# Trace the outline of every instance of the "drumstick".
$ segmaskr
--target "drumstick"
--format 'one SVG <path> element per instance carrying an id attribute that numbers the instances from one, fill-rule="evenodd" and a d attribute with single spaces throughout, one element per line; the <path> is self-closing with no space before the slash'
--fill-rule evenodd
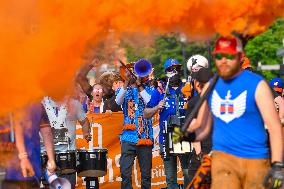
<path id="1" fill-rule="evenodd" d="M 165 89 L 165 93 L 163 99 L 164 101 L 166 98 L 166 97 L 168 90 L 170 78 L 177 74 L 177 72 L 175 71 L 171 72 L 170 72 L 166 74 L 167 78 L 168 78 L 167 81 L 166 88 Z"/>
<path id="2" fill-rule="evenodd" d="M 169 82 L 170 78 L 168 78 L 167 81 L 164 95 L 163 100 L 163 102 L 166 98 L 166 97 L 168 90 Z"/>
<path id="3" fill-rule="evenodd" d="M 89 145 L 89 149 L 93 149 L 94 148 L 93 139 L 93 129 L 92 129 L 94 122 L 94 117 L 92 117 L 90 127 L 91 131 L 90 132 L 92 137 L 90 142 Z"/>

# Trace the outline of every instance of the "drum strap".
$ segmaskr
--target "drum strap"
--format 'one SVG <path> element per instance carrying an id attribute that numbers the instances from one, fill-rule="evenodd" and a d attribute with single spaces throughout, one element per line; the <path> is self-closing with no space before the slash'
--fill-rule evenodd
<path id="1" fill-rule="evenodd" d="M 42 103 L 45 109 L 49 119 L 51 126 L 57 129 L 64 127 L 67 128 L 66 123 L 67 111 L 66 102 L 64 102 L 59 108 L 54 101 L 49 98 L 51 97 L 44 97 Z"/>

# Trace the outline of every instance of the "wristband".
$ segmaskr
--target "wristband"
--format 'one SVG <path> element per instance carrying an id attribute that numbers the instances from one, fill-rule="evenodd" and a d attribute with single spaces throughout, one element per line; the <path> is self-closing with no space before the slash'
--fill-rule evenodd
<path id="1" fill-rule="evenodd" d="M 279 167 L 283 168 L 284 167 L 282 162 L 281 162 L 276 161 L 272 162 L 271 166 L 274 167 Z"/>
<path id="2" fill-rule="evenodd" d="M 18 157 L 20 160 L 28 158 L 28 153 L 24 152 L 23 153 L 19 153 L 18 156 Z"/>

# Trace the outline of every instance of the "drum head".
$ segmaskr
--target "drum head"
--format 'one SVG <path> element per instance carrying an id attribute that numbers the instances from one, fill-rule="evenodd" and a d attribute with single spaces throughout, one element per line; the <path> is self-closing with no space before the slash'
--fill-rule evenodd
<path id="1" fill-rule="evenodd" d="M 60 174 L 69 174 L 74 173 L 77 171 L 74 169 L 66 169 L 68 168 L 60 170 L 59 169 Z"/>
<path id="2" fill-rule="evenodd" d="M 96 147 L 92 149 L 78 149 L 77 151 L 78 153 L 87 152 L 108 152 L 108 149 L 106 148 L 100 148 Z"/>
<path id="3" fill-rule="evenodd" d="M 55 151 L 55 154 L 65 154 L 72 153 L 76 153 L 76 150 L 67 150 L 65 151 Z"/>
<path id="4" fill-rule="evenodd" d="M 107 152 L 108 151 L 107 148 L 95 148 L 88 150 L 88 152 Z"/>

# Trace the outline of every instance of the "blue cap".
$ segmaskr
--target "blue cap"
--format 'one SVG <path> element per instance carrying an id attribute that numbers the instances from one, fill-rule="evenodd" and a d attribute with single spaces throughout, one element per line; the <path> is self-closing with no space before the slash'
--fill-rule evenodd
<path id="1" fill-rule="evenodd" d="M 283 82 L 281 78 L 273 78 L 269 83 L 270 87 L 272 88 L 277 92 L 278 92 L 282 93 L 283 87 Z"/>
<path id="2" fill-rule="evenodd" d="M 177 61 L 179 60 L 173 59 L 169 58 L 171 59 L 167 59 L 164 64 L 164 71 L 165 71 L 169 68 L 173 66 L 181 66 L 181 64 Z"/>

